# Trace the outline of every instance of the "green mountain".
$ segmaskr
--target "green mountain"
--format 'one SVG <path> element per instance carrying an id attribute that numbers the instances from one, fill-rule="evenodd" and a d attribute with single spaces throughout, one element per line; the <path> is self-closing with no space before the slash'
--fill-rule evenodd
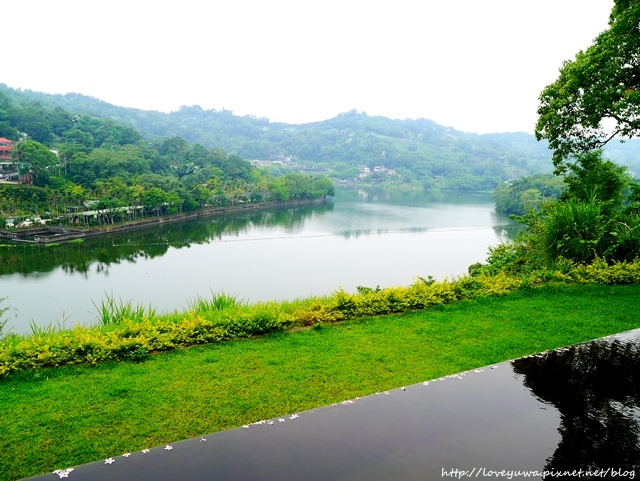
<path id="1" fill-rule="evenodd" d="M 537 142 L 532 135 L 524 133 L 475 134 L 462 132 L 426 119 L 396 120 L 355 111 L 346 112 L 326 121 L 303 124 L 274 123 L 265 118 L 238 116 L 227 110 L 205 110 L 198 106 L 182 107 L 177 111 L 166 113 L 113 106 L 98 99 L 78 94 L 54 95 L 14 89 L 0 83 L 0 90 L 15 102 L 37 102 L 51 108 L 60 107 L 70 112 L 106 119 L 135 129 L 151 142 L 162 138 L 179 137 L 207 148 L 219 148 L 248 160 L 276 161 L 274 169 L 286 169 L 286 160 L 302 169 L 330 174 L 335 178 L 349 180 L 361 178 L 368 182 L 407 182 L 430 187 L 457 190 L 491 190 L 505 180 L 552 171 L 551 155 L 545 143 Z M 629 161 L 637 158 L 625 144 L 617 154 Z"/>

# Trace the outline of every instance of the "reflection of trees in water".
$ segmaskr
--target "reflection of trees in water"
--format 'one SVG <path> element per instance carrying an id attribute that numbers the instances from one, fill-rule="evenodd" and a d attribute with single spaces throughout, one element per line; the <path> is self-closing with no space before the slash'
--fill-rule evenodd
<path id="1" fill-rule="evenodd" d="M 513 361 L 514 371 L 525 376 L 525 385 L 539 398 L 555 406 L 561 414 L 560 434 L 562 438 L 554 454 L 547 461 L 546 470 L 596 469 L 617 468 L 628 470 L 640 467 L 640 348 L 634 342 L 608 341 L 601 340 L 560 351 L 550 352 L 541 357 L 530 357 Z"/>
<path id="2" fill-rule="evenodd" d="M 341 200 L 352 201 L 356 200 L 367 203 L 378 203 L 382 202 L 386 204 L 414 207 L 417 205 L 423 205 L 431 203 L 442 203 L 463 205 L 467 205 L 471 202 L 477 202 L 491 204 L 495 203 L 490 193 L 476 192 L 435 191 L 413 190 L 391 190 L 384 188 L 379 188 L 373 187 L 367 188 L 357 187 L 355 188 L 341 188 L 337 190 L 339 196 Z"/>
<path id="3" fill-rule="evenodd" d="M 510 241 L 515 240 L 519 232 L 525 230 L 525 226 L 521 224 L 505 224 L 503 225 L 497 225 L 493 226 L 494 231 L 498 237 Z"/>
<path id="4" fill-rule="evenodd" d="M 361 236 L 373 235 L 371 234 L 380 235 L 394 233 L 423 233 L 431 231 L 436 232 L 438 229 L 430 229 L 422 227 L 411 227 L 409 228 L 402 228 L 398 229 L 390 228 L 381 228 L 369 229 L 365 228 L 346 230 L 339 233 L 341 237 L 348 239 L 352 237 L 357 238 Z"/>
<path id="5" fill-rule="evenodd" d="M 67 243 L 55 246 L 25 245 L 20 244 L 3 246 L 0 250 L 0 275 L 14 274 L 18 273 L 26 276 L 37 272 L 41 273 L 50 272 L 59 267 L 69 273 L 88 273 L 92 266 L 97 263 L 96 272 L 107 274 L 109 265 L 120 263 L 124 261 L 134 263 L 139 259 L 147 259 L 162 256 L 167 253 L 170 247 L 177 248 L 187 247 L 192 244 L 202 244 L 231 235 L 238 235 L 254 226 L 278 226 L 293 232 L 300 229 L 311 216 L 322 214 L 334 208 L 332 203 L 326 203 L 257 211 L 247 213 L 190 220 L 149 229 L 85 240 L 81 243 Z"/>

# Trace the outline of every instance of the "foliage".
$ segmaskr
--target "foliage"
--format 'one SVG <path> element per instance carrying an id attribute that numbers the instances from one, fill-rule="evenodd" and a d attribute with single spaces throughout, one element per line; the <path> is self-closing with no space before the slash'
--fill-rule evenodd
<path id="1" fill-rule="evenodd" d="M 146 318 L 152 319 L 156 317 L 157 313 L 155 309 L 151 306 L 147 308 L 139 304 L 134 306 L 131 301 L 124 301 L 121 299 L 117 301 L 111 296 L 106 296 L 106 299 L 101 302 L 100 306 L 94 305 L 96 309 L 96 314 L 99 325 L 106 326 L 115 325 L 119 325 L 125 320 L 137 322 L 141 322 Z"/>
<path id="2" fill-rule="evenodd" d="M 326 121 L 297 125 L 271 123 L 268 119 L 233 115 L 231 111 L 205 110 L 198 106 L 184 107 L 169 114 L 116 107 L 81 95 L 60 96 L 18 91 L 0 85 L 0 92 L 4 91 L 13 102 L 38 101 L 44 105 L 61 107 L 88 117 L 115 119 L 122 124 L 136 129 L 152 141 L 154 149 L 159 155 L 154 159 L 154 172 L 170 172 L 178 174 L 181 179 L 200 175 L 208 162 L 247 181 L 249 177 L 245 164 L 233 165 L 236 160 L 233 155 L 248 159 L 258 159 L 271 164 L 269 171 L 274 177 L 303 170 L 309 172 L 321 172 L 336 179 L 381 184 L 403 183 L 425 188 L 466 191 L 491 190 L 501 182 L 521 176 L 551 170 L 549 150 L 528 134 L 514 133 L 479 135 L 457 131 L 425 119 L 396 120 L 355 111 L 346 112 Z M 109 149 L 110 145 L 95 145 L 93 137 L 95 131 L 80 132 L 76 128 L 68 141 L 79 145 Z M 221 149 L 233 154 L 212 162 L 213 151 Z M 291 165 L 273 162 L 283 158 L 291 159 Z M 371 171 L 362 178 L 358 177 L 365 166 Z M 183 138 L 171 137 L 178 131 Z M 376 166 L 392 170 L 376 170 Z"/>
<path id="3" fill-rule="evenodd" d="M 534 270 L 512 274 L 500 266 L 505 257 L 518 257 L 520 253 L 503 247 L 494 250 L 489 266 L 480 269 L 473 275 L 442 281 L 420 278 L 407 287 L 373 288 L 360 287 L 355 294 L 340 289 L 330 296 L 283 303 L 268 302 L 251 305 L 239 302 L 232 296 L 212 293 L 211 300 L 199 298 L 192 302 L 188 311 L 160 314 L 151 307 L 147 308 L 108 298 L 98 309 L 99 323 L 92 327 L 77 326 L 70 330 L 52 328 L 34 332 L 26 336 L 11 336 L 0 343 L 0 377 L 19 371 L 74 364 L 94 364 L 111 360 L 131 359 L 138 360 L 145 358 L 150 352 L 175 349 L 180 346 L 219 342 L 283 331 L 293 328 L 338 322 L 372 316 L 427 309 L 459 301 L 504 295 L 528 287 L 539 287 L 549 282 L 622 284 L 640 281 L 640 261 L 608 263 L 597 257 L 592 264 L 574 264 L 562 261 L 560 270 Z"/>
<path id="4" fill-rule="evenodd" d="M 5 330 L 6 326 L 10 319 L 5 317 L 6 314 L 11 311 L 11 308 L 7 306 L 3 307 L 0 307 L 0 342 L 7 336 L 7 332 Z M 0 305 L 8 299 L 5 297 L 0 297 Z"/>
<path id="5" fill-rule="evenodd" d="M 198 296 L 193 300 L 188 303 L 189 310 L 198 313 L 202 313 L 210 311 L 220 311 L 241 306 L 243 303 L 238 300 L 236 296 L 225 294 L 224 292 L 217 294 L 212 291 L 211 296 L 209 299 Z"/>
<path id="6" fill-rule="evenodd" d="M 640 223 L 637 193 L 640 189 L 636 184 L 632 183 L 626 169 L 602 158 L 602 151 L 598 150 L 578 155 L 574 164 L 568 164 L 562 180 L 567 187 L 555 201 L 542 202 L 539 209 L 531 209 L 517 219 L 530 228 L 516 240 L 520 247 L 508 247 L 497 252 L 501 256 L 488 259 L 493 273 L 497 269 L 505 269 L 510 272 L 518 272 L 552 265 L 563 258 L 575 263 L 588 263 L 601 256 L 609 261 L 631 261 L 640 255 L 640 231 L 636 228 Z M 508 205 L 508 199 L 516 194 L 515 190 L 506 188 L 494 193 L 496 204 Z M 504 256 L 510 249 L 513 256 Z M 526 185 L 526 178 L 521 183 Z"/>
<path id="7" fill-rule="evenodd" d="M 528 216 L 522 219 L 532 228 L 529 236 L 523 239 L 538 253 L 538 259 L 551 264 L 567 259 L 571 262 L 584 264 L 601 257 L 608 262 L 629 261 L 640 256 L 640 234 L 635 227 L 639 224 L 637 198 L 638 186 L 632 184 L 625 168 L 603 159 L 601 147 L 614 138 L 630 138 L 640 134 L 640 66 L 637 52 L 640 48 L 640 4 L 626 0 L 616 0 L 609 21 L 609 28 L 600 34 L 586 51 L 579 52 L 573 61 L 565 62 L 556 81 L 545 88 L 540 97 L 539 117 L 536 129 L 536 138 L 548 140 L 554 153 L 553 160 L 556 174 L 563 175 L 567 187 L 560 202 L 549 206 L 539 216 Z"/>
<path id="8" fill-rule="evenodd" d="M 530 211 L 538 211 L 543 202 L 556 199 L 560 196 L 565 189 L 565 184 L 562 178 L 548 174 L 538 174 L 531 176 L 525 177 L 500 184 L 493 192 L 496 209 L 499 212 L 518 215 L 522 215 Z"/>
<path id="9" fill-rule="evenodd" d="M 18 164 L 19 173 L 23 175 L 29 173 L 31 173 L 36 176 L 44 175 L 47 169 L 57 164 L 58 160 L 56 156 L 45 145 L 33 140 L 27 140 L 17 144 L 12 151 L 11 155 Z"/>
<path id="10" fill-rule="evenodd" d="M 535 134 L 538 139 L 546 139 L 554 152 L 553 161 L 558 173 L 564 173 L 570 156 L 587 153 L 604 145 L 616 136 L 626 138 L 637 136 L 640 132 L 640 61 L 637 53 L 640 49 L 640 3 L 628 0 L 616 0 L 609 21 L 609 28 L 597 36 L 592 45 L 577 54 L 574 60 L 565 62 L 556 81 L 545 88 L 540 96 L 539 116 Z"/>
<path id="11" fill-rule="evenodd" d="M 609 285 L 636 284 L 640 282 L 640 263 L 637 259 L 632 262 L 615 262 L 609 265 L 603 258 L 598 258 L 589 264 L 578 265 L 573 268 L 569 269 L 566 275 L 574 281 L 580 283 L 599 283 Z"/>
<path id="12" fill-rule="evenodd" d="M 576 155 L 575 162 L 567 165 L 567 170 L 564 179 L 566 190 L 563 194 L 563 199 L 574 199 L 585 202 L 596 201 L 607 211 L 620 207 L 624 199 L 624 190 L 631 180 L 626 167 L 619 166 L 610 160 L 602 159 L 602 150 L 595 150 L 587 153 Z"/>
<path id="13" fill-rule="evenodd" d="M 10 136 L 18 141 L 12 152 L 21 180 L 42 188 L 37 192 L 21 184 L 0 186 L 0 219 L 12 218 L 19 222 L 36 216 L 63 224 L 94 225 L 118 222 L 141 216 L 155 216 L 191 211 L 199 208 L 233 205 L 241 203 L 315 199 L 334 194 L 333 183 L 323 175 L 289 174 L 276 179 L 265 171 L 260 171 L 238 156 L 217 148 L 208 149 L 197 143 L 192 145 L 177 136 L 143 143 L 139 133 L 131 128 L 87 115 L 72 115 L 58 106 L 51 109 L 38 102 L 30 101 L 13 91 L 11 97 L 0 92 L 0 119 L 18 134 Z"/>
<path id="14" fill-rule="evenodd" d="M 550 204 L 543 221 L 538 224 L 533 234 L 535 238 L 539 240 L 544 257 L 550 264 L 560 257 L 564 257 L 579 263 L 587 263 L 591 261 L 597 256 L 606 228 L 606 220 L 599 205 L 595 201 L 585 202 L 573 199 L 563 203 Z"/>
<path id="15" fill-rule="evenodd" d="M 457 303 L 437 309 L 365 319 L 351 323 L 323 324 L 317 328 L 235 342 L 208 345 L 150 356 L 143 362 L 119 362 L 22 372 L 0 380 L 0 423 L 4 444 L 0 456 L 0 471 L 5 479 L 21 479 L 126 453 L 284 416 L 388 390 L 392 397 L 399 386 L 406 386 L 569 345 L 638 327 L 636 307 L 640 286 L 575 285 L 524 290 L 509 296 Z"/>

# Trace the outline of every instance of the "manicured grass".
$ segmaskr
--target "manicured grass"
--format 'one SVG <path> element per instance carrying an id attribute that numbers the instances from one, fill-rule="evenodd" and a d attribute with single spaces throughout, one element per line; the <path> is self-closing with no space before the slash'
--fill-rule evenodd
<path id="1" fill-rule="evenodd" d="M 639 327 L 640 320 L 635 314 L 640 293 L 640 284 L 620 286 L 587 285 L 547 287 L 522 291 L 503 297 L 483 298 L 395 316 L 381 316 L 257 338 L 178 350 L 155 355 L 141 363 L 127 362 L 20 372 L 0 381 L 0 480 L 13 480 L 266 419 L 494 363 Z"/>

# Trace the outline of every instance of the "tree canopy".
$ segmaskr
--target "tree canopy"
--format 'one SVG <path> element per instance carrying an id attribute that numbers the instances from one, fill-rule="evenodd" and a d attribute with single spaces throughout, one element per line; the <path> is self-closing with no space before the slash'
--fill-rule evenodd
<path id="1" fill-rule="evenodd" d="M 547 139 L 554 153 L 553 160 L 558 173 L 564 173 L 570 158 L 577 154 L 582 154 L 601 147 L 614 138 L 631 138 L 640 134 L 640 2 L 633 0 L 616 0 L 609 21 L 609 28 L 597 36 L 591 46 L 584 51 L 580 51 L 572 61 L 567 61 L 562 65 L 558 79 L 544 89 L 540 96 L 539 115 L 535 133 L 538 140 Z"/>

